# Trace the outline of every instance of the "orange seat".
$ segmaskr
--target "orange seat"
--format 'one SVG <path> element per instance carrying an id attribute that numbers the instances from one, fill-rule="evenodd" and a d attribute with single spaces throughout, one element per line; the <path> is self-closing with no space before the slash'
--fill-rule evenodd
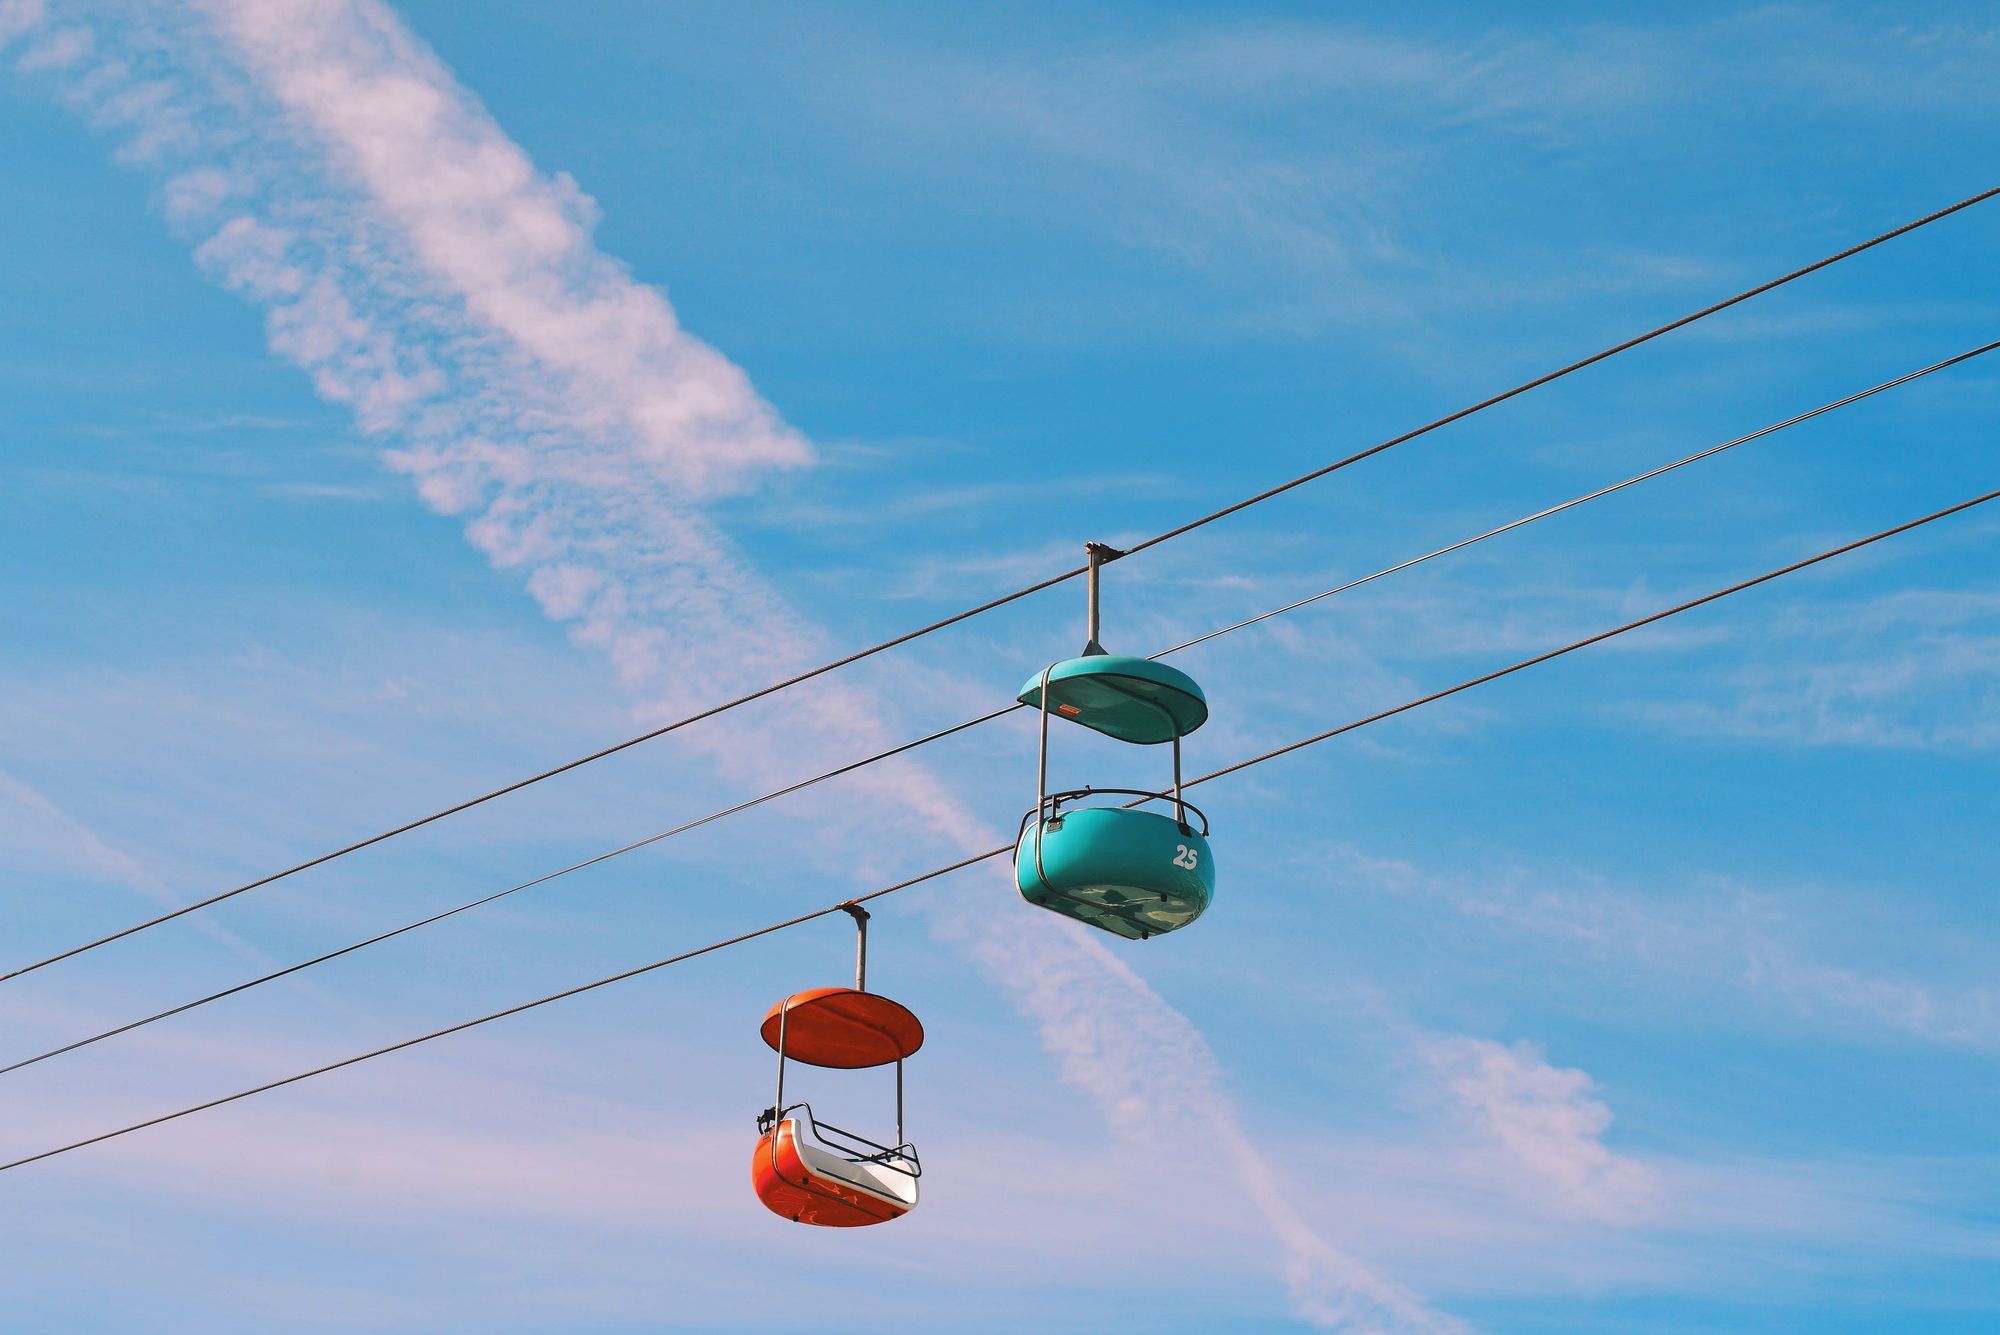
<path id="1" fill-rule="evenodd" d="M 761 1201 L 773 1212 L 796 1222 L 833 1227 L 854 1227 L 883 1223 L 907 1213 L 917 1202 L 917 1177 L 888 1163 L 855 1162 L 815 1146 L 803 1132 L 798 1118 L 786 1117 L 758 1139 L 751 1166 L 753 1186 Z"/>

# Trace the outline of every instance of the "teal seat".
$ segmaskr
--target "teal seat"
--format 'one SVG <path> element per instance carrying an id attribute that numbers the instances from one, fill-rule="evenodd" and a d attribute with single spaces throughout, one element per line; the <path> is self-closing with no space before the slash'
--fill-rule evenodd
<path id="1" fill-rule="evenodd" d="M 1048 711 L 1120 740 L 1142 744 L 1167 743 L 1192 733 L 1208 719 L 1208 707 L 1201 689 L 1185 672 L 1149 659 L 1097 653 L 1062 661 L 1047 669 Z M 1044 673 L 1038 671 L 1022 688 L 1016 699 L 1030 707 L 1041 708 Z"/>
<path id="2" fill-rule="evenodd" d="M 1214 866 L 1206 837 L 1170 816 L 1132 808 L 1092 807 L 1062 811 L 1059 803 L 1085 794 L 1059 794 L 1051 804 L 1026 817 L 1016 851 L 1017 888 L 1027 901 L 1129 939 L 1142 940 L 1186 925 L 1208 908 L 1214 892 Z M 1036 819 L 1045 809 L 1056 813 L 1044 819 Z"/>

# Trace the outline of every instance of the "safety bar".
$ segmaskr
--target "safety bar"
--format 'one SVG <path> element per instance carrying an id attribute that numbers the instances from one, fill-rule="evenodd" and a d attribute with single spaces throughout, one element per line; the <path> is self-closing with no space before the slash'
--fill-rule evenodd
<path id="1" fill-rule="evenodd" d="M 1205 839 L 1209 833 L 1209 822 L 1205 812 L 1191 803 L 1168 793 L 1131 789 L 1087 787 L 1046 795 L 1036 807 L 1022 816 L 1017 834 L 1017 842 L 1030 822 L 1042 817 L 1045 809 L 1049 820 L 1055 820 L 1063 803 L 1094 796 L 1133 796 L 1149 801 L 1159 801 L 1173 804 L 1177 809 L 1192 813 L 1200 819 L 1200 833 Z"/>
<path id="2" fill-rule="evenodd" d="M 760 1133 L 765 1133 L 790 1114 L 802 1109 L 813 1138 L 849 1162 L 876 1164 L 915 1178 L 921 1176 L 921 1164 L 914 1146 L 907 1142 L 894 1147 L 886 1146 L 860 1135 L 832 1125 L 819 1122 L 813 1113 L 809 1103 L 801 1102 L 783 1108 L 769 1107 L 759 1114 L 757 1124 Z"/>

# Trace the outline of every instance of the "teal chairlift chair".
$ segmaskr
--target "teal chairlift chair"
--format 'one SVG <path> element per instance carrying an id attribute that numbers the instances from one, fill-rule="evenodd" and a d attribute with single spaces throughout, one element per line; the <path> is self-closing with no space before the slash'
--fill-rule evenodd
<path id="1" fill-rule="evenodd" d="M 1085 546 L 1089 557 L 1089 635 L 1083 654 L 1047 667 L 1026 682 L 1017 698 L 1040 712 L 1040 747 L 1036 807 L 1023 817 L 1015 857 L 1017 887 L 1026 901 L 1128 939 L 1142 940 L 1186 926 L 1208 908 L 1216 883 L 1205 814 L 1182 798 L 1181 740 L 1206 722 L 1209 707 L 1199 686 L 1183 671 L 1148 659 L 1108 654 L 1099 643 L 1099 567 L 1124 553 L 1093 542 Z M 1174 780 L 1170 791 L 1089 787 L 1054 793 L 1048 791 L 1049 720 L 1063 718 L 1137 746 L 1171 744 Z M 1142 808 L 1154 802 L 1170 806 L 1171 814 Z M 1128 803 L 1105 805 L 1101 798 L 1131 797 Z"/>

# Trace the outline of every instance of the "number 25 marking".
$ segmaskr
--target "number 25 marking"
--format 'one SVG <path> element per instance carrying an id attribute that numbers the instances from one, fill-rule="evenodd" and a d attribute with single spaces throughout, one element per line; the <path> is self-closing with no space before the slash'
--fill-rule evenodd
<path id="1" fill-rule="evenodd" d="M 1198 851 L 1184 844 L 1176 844 L 1177 854 L 1172 860 L 1172 865 L 1186 869 L 1195 869 L 1198 864 Z"/>

